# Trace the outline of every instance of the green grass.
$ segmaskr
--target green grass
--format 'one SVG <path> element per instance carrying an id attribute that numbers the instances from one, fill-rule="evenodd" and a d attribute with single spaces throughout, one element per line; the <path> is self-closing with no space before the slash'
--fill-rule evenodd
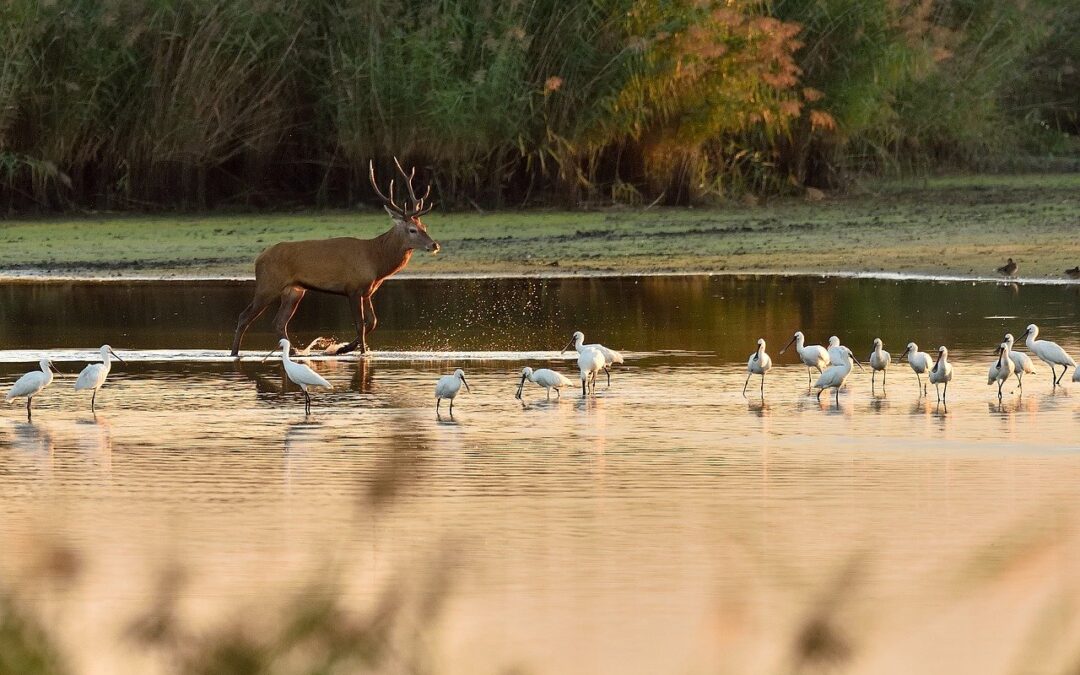
<path id="1" fill-rule="evenodd" d="M 963 177 L 865 184 L 856 194 L 815 203 L 787 199 L 755 206 L 735 205 L 705 209 L 610 210 L 587 212 L 522 211 L 487 213 L 433 213 L 425 219 L 431 233 L 444 247 L 438 257 L 418 253 L 403 274 L 629 272 L 887 272 L 986 275 L 1010 256 L 1018 259 L 1021 277 L 1060 277 L 1064 269 L 1080 263 L 1080 175 Z M 0 274 L 39 272 L 44 274 L 86 276 L 251 276 L 255 255 L 277 241 L 338 236 L 370 237 L 386 229 L 390 221 L 382 213 L 307 212 L 298 214 L 63 218 L 4 222 L 0 227 Z"/>

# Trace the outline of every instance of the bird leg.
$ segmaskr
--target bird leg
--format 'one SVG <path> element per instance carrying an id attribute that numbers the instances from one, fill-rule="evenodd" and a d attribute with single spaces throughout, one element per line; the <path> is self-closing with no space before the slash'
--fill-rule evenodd
<path id="1" fill-rule="evenodd" d="M 816 398 L 820 403 L 820 397 L 824 390 L 824 388 L 821 389 L 820 388 L 817 394 Z"/>
<path id="2" fill-rule="evenodd" d="M 606 365 L 605 364 L 604 370 L 607 376 L 607 386 L 610 387 L 610 367 Z"/>
<path id="3" fill-rule="evenodd" d="M 948 383 L 947 381 L 945 384 L 943 395 L 943 401 L 948 398 L 947 397 L 947 393 Z"/>
<path id="4" fill-rule="evenodd" d="M 1061 374 L 1058 378 L 1056 382 L 1056 384 L 1060 384 L 1061 380 L 1063 379 L 1068 368 L 1068 367 L 1069 366 L 1065 365 Z"/>
<path id="5" fill-rule="evenodd" d="M 310 406 L 311 402 L 309 393 L 305 388 L 303 391 L 305 398 L 305 414 L 310 416 Z"/>
<path id="6" fill-rule="evenodd" d="M 812 378 L 811 369 L 808 365 L 807 369 L 808 377 L 808 392 L 810 392 L 812 388 Z"/>
<path id="7" fill-rule="evenodd" d="M 744 387 L 742 391 L 742 395 L 745 397 L 746 388 L 747 388 L 750 377 L 751 378 L 752 374 L 753 373 L 749 374 L 748 375 L 748 376 L 745 383 L 744 382 Z"/>
<path id="8" fill-rule="evenodd" d="M 32 420 L 32 414 L 31 407 L 32 397 L 28 397 L 26 405 L 27 415 L 28 422 Z"/>
<path id="9" fill-rule="evenodd" d="M 1052 388 L 1057 386 L 1056 373 L 1053 364 L 1050 364 L 1051 372 Z"/>
<path id="10" fill-rule="evenodd" d="M 96 388 L 93 392 L 92 397 L 92 413 L 96 412 L 95 409 L 95 405 L 97 389 Z"/>
<path id="11" fill-rule="evenodd" d="M 437 415 L 439 414 L 439 410 L 441 403 L 441 398 L 437 398 Z"/>
<path id="12" fill-rule="evenodd" d="M 765 378 L 764 372 L 761 376 L 761 385 L 760 390 L 762 399 L 763 401 L 764 393 L 764 376 Z"/>
<path id="13" fill-rule="evenodd" d="M 836 392 L 835 397 L 835 399 L 837 407 L 839 407 L 839 398 L 840 388 L 841 387 L 837 386 L 835 392 Z"/>

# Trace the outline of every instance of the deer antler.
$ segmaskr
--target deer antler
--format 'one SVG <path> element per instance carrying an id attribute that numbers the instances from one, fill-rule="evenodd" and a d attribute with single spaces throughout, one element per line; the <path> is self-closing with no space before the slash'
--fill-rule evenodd
<path id="1" fill-rule="evenodd" d="M 409 173 L 405 172 L 397 158 L 394 156 L 394 163 L 398 171 L 404 179 L 408 194 L 408 204 L 403 208 L 396 203 L 393 198 L 393 190 L 394 180 L 389 181 L 389 197 L 383 194 L 376 182 L 373 159 L 369 161 L 369 178 L 373 188 L 386 206 L 402 217 L 407 219 L 421 216 L 431 211 L 434 207 L 434 203 L 424 205 L 431 192 L 431 184 L 428 185 L 422 197 L 417 198 L 412 182 L 416 172 L 415 165 Z"/>

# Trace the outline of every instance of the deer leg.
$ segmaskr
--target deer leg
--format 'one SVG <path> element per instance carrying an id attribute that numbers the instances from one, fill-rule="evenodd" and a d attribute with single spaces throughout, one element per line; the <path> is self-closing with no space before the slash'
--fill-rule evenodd
<path id="1" fill-rule="evenodd" d="M 364 329 L 362 336 L 362 352 L 368 351 L 366 340 L 367 333 L 374 331 L 377 325 L 377 319 L 372 300 L 372 295 L 369 294 L 366 298 L 361 298 L 361 304 L 366 300 L 367 304 L 367 310 L 364 316 L 365 320 Z"/>
<path id="2" fill-rule="evenodd" d="M 257 293 L 255 297 L 249 305 L 243 310 L 239 316 L 236 330 L 231 350 L 231 356 L 238 356 L 242 340 L 251 323 L 263 314 L 273 300 L 273 297 L 265 298 Z"/>
<path id="3" fill-rule="evenodd" d="M 279 339 L 289 339 L 287 328 L 289 322 L 294 315 L 301 301 L 306 293 L 305 289 L 293 286 L 288 288 L 282 292 L 279 308 L 275 320 L 275 328 L 278 334 Z"/>
<path id="4" fill-rule="evenodd" d="M 363 297 L 355 293 L 348 296 L 356 333 L 356 338 L 346 345 L 338 349 L 335 354 L 343 354 L 351 352 L 357 349 L 361 344 L 365 345 L 362 351 L 366 350 L 366 346 L 364 337 L 365 325 L 365 316 L 364 301 Z"/>

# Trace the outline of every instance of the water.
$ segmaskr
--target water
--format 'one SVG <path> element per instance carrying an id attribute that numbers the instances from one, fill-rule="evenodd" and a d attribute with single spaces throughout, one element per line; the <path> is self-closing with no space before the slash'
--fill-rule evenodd
<path id="1" fill-rule="evenodd" d="M 247 301 L 247 284 L 11 284 L 0 287 L 0 384 L 5 390 L 45 349 L 65 374 L 36 400 L 32 425 L 18 407 L 4 409 L 0 421 L 0 576 L 42 613 L 81 673 L 152 672 L 160 666 L 129 638 L 131 621 L 153 604 L 164 570 L 182 569 L 177 612 L 192 626 L 207 631 L 236 619 L 255 623 L 317 580 L 332 579 L 348 607 L 369 608 L 389 584 L 414 589 L 435 574 L 448 583 L 445 602 L 422 642 L 435 672 L 638 673 L 675 672 L 788 672 L 801 627 L 841 588 L 836 616 L 858 672 L 1015 672 L 1001 665 L 1023 661 L 1031 672 L 1051 672 L 1054 648 L 1028 648 L 1031 637 L 1068 646 L 1076 623 L 1080 460 L 1080 384 L 1052 391 L 1046 365 L 1000 403 L 984 379 L 993 348 L 1006 329 L 1018 335 L 1030 321 L 1075 355 L 1080 353 L 1080 295 L 1071 287 L 803 278 L 654 277 L 646 278 L 394 281 L 379 293 L 372 357 L 313 360 L 335 391 L 315 394 L 313 416 L 305 420 L 301 393 L 283 381 L 279 364 L 258 360 L 275 342 L 264 317 L 248 336 L 240 363 L 225 357 L 236 315 Z M 868 376 L 853 377 L 838 404 L 806 394 L 806 370 L 778 352 L 797 327 L 816 343 L 836 332 L 862 358 L 879 335 L 896 358 L 911 338 L 927 351 L 946 343 L 956 370 L 946 406 L 917 396 L 914 376 L 904 363 L 890 372 L 886 394 L 871 395 Z M 574 329 L 625 352 L 627 361 L 591 399 L 571 390 L 551 402 L 528 382 L 524 404 L 513 398 L 521 365 L 573 368 L 558 352 Z M 348 339 L 349 314 L 342 299 L 309 294 L 291 328 L 298 343 L 325 333 Z M 129 362 L 115 367 L 91 417 L 88 398 L 69 387 L 81 363 L 107 341 Z M 435 417 L 432 390 L 437 376 L 463 366 L 474 391 L 457 399 L 454 419 Z M 79 574 L 67 585 L 41 580 L 42 551 L 59 543 L 78 552 Z M 775 362 L 762 402 L 754 378 L 744 399 L 745 363 L 758 336 L 766 337 Z"/>

